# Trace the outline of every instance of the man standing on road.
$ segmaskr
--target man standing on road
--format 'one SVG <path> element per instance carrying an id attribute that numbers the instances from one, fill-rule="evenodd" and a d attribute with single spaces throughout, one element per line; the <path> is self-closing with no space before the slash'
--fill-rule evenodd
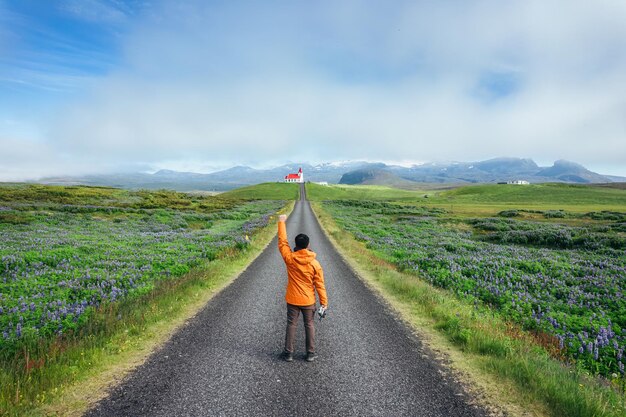
<path id="1" fill-rule="evenodd" d="M 305 359 L 311 363 L 316 356 L 314 340 L 315 336 L 314 319 L 316 307 L 315 292 L 316 290 L 323 312 L 328 307 L 327 298 L 322 267 L 316 259 L 316 254 L 308 249 L 309 245 L 309 237 L 304 234 L 297 235 L 295 239 L 295 247 L 292 252 L 288 242 L 285 222 L 287 215 L 280 215 L 278 225 L 278 246 L 287 268 L 288 280 L 285 299 L 287 303 L 287 324 L 285 342 L 285 348 L 282 355 L 283 359 L 291 363 L 293 359 L 295 333 L 299 315 L 302 311 L 305 328 L 307 354 Z"/>

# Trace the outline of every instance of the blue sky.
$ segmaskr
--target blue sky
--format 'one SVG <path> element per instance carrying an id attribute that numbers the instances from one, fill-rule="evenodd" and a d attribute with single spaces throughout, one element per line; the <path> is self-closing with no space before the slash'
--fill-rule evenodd
<path id="1" fill-rule="evenodd" d="M 46 131 L 51 118 L 58 116 L 57 109 L 69 100 L 74 99 L 84 93 L 97 78 L 104 77 L 120 64 L 121 40 L 125 30 L 132 25 L 132 16 L 137 10 L 131 2 L 122 4 L 87 1 L 45 2 L 33 0 L 0 1 L 0 123 L 0 135 L 5 138 L 12 138 L 17 147 L 21 140 L 47 142 Z"/>
<path id="2" fill-rule="evenodd" d="M 617 0 L 579 1 L 396 1 L 392 3 L 375 1 L 263 2 L 242 1 L 0 0 L 0 181 L 55 175 L 167 168 L 206 171 L 237 164 L 264 166 L 290 161 L 378 160 L 412 162 L 485 159 L 500 156 L 531 157 L 543 165 L 564 157 L 605 173 L 626 175 L 626 24 L 626 3 Z"/>
<path id="3" fill-rule="evenodd" d="M 112 8 L 109 15 L 92 15 L 82 10 L 93 2 L 88 1 L 48 2 L 33 0 L 20 0 L 0 3 L 0 14 L 3 26 L 1 71 L 2 77 L 0 86 L 4 105 L 15 100 L 37 105 L 39 100 L 45 101 L 65 98 L 67 94 L 76 92 L 85 87 L 84 83 L 90 77 L 104 76 L 120 63 L 121 40 L 124 30 L 130 26 L 132 17 L 125 14 L 134 10 L 129 7 L 122 11 Z"/>

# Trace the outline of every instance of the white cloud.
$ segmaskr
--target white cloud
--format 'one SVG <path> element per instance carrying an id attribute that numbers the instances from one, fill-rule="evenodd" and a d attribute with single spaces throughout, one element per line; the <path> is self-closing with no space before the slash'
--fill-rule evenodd
<path id="1" fill-rule="evenodd" d="M 158 165 L 162 160 L 185 167 L 185 161 L 205 161 L 210 167 L 227 161 L 259 164 L 268 160 L 335 160 L 339 159 L 430 160 L 472 160 L 506 155 L 551 160 L 564 158 L 595 166 L 626 166 L 626 5 L 621 1 L 534 1 L 398 2 L 381 6 L 374 2 L 324 2 L 312 4 L 220 4 L 167 2 L 138 26 L 126 40 L 124 68 L 102 79 L 87 97 L 68 105 L 61 120 L 51 126 L 50 147 L 69 156 L 68 167 L 89 161 L 95 167 L 137 163 Z M 485 101 L 475 95 L 477 84 L 491 73 L 514 73 L 519 83 L 511 94 Z"/>

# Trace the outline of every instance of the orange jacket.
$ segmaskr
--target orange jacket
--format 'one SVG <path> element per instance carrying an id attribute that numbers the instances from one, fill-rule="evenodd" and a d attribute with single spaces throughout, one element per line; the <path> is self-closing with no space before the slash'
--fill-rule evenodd
<path id="1" fill-rule="evenodd" d="M 288 242 L 285 222 L 278 222 L 278 247 L 287 267 L 288 279 L 285 300 L 289 304 L 300 306 L 306 306 L 315 304 L 315 289 L 319 297 L 320 304 L 327 306 L 328 304 L 322 267 L 319 262 L 315 259 L 316 254 L 308 249 L 302 249 L 296 252 L 292 252 Z"/>

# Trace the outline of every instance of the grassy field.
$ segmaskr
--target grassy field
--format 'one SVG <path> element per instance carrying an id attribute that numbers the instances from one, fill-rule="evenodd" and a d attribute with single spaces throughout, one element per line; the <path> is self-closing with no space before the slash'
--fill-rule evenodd
<path id="1" fill-rule="evenodd" d="M 219 286 L 226 282 L 268 242 L 273 233 L 266 226 L 272 217 L 290 203 L 280 200 L 245 200 L 227 197 L 205 197 L 167 191 L 131 191 L 94 187 L 62 187 L 31 185 L 0 186 L 0 325 L 3 333 L 0 342 L 0 414 L 16 415 L 46 413 L 41 410 L 54 404 L 79 380 L 82 384 L 96 380 L 112 366 L 119 368 L 121 357 L 137 357 L 133 353 L 162 340 L 181 317 L 188 315 Z M 79 386 L 73 393 L 83 393 Z M 98 397 L 92 391 L 90 400 Z"/>
<path id="2" fill-rule="evenodd" d="M 406 199 L 413 200 L 421 193 L 418 191 L 412 191 L 382 186 L 366 185 L 361 186 L 341 185 L 330 185 L 326 186 L 310 183 L 306 185 L 307 189 L 307 198 L 312 201 L 331 200 L 385 200 L 389 199 L 400 200 Z"/>
<path id="3" fill-rule="evenodd" d="M 427 188 L 421 191 L 412 191 L 380 186 L 359 186 L 337 185 L 322 186 L 315 184 L 307 184 L 307 196 L 312 201 L 335 200 L 388 200 L 410 202 L 421 205 L 443 208 L 457 212 L 462 215 L 469 214 L 489 215 L 508 209 L 522 208 L 530 210 L 563 210 L 577 213 L 606 210 L 615 211 L 624 211 L 626 207 L 626 193 L 621 189 L 583 185 L 559 184 L 506 185 L 473 185 L 455 188 L 450 190 L 431 190 Z"/>
<path id="4" fill-rule="evenodd" d="M 261 184 L 237 189 L 220 194 L 219 197 L 225 199 L 259 200 L 294 200 L 299 198 L 299 185 L 292 183 L 265 183 Z"/>
<path id="5" fill-rule="evenodd" d="M 626 302 L 622 294 L 626 291 L 626 191 L 563 185 L 541 186 L 473 186 L 437 193 L 426 198 L 416 192 L 412 200 L 393 190 L 385 190 L 380 196 L 398 195 L 402 197 L 336 200 L 333 189 L 313 186 L 308 194 L 320 201 L 314 206 L 328 227 L 337 229 L 334 238 L 343 245 L 348 257 L 357 256 L 356 265 L 369 265 L 369 275 L 382 286 L 382 291 L 424 322 L 424 316 L 431 318 L 430 328 L 447 336 L 451 343 L 471 356 L 479 356 L 480 371 L 506 379 L 528 400 L 541 405 L 552 415 L 623 415 L 624 366 L 623 351 L 626 344 Z M 584 376 L 602 374 L 602 382 Z M 558 362 L 568 363 L 570 367 L 563 368 Z M 602 388 L 605 383 L 614 386 L 610 389 Z"/>
<path id="6" fill-rule="evenodd" d="M 577 211 L 593 210 L 600 207 L 605 210 L 612 210 L 626 207 L 626 194 L 623 190 L 617 189 L 596 187 L 587 185 L 557 184 L 534 184 L 530 185 L 479 185 L 462 187 L 442 192 L 436 195 L 434 203 L 468 205 L 492 204 L 501 205 L 523 205 L 529 208 L 538 207 L 545 209 L 567 209 Z"/>

